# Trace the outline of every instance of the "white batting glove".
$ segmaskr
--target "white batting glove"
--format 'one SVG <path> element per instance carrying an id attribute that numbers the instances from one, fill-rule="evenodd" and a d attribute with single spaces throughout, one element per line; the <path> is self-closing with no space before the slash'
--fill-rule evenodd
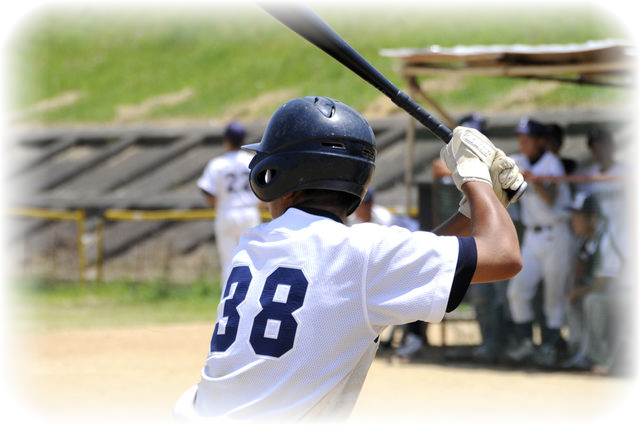
<path id="1" fill-rule="evenodd" d="M 458 126 L 453 131 L 453 136 L 450 142 L 441 149 L 440 156 L 451 172 L 453 180 L 459 190 L 464 183 L 471 181 L 480 181 L 492 185 L 489 169 L 495 157 L 496 149 L 489 139 L 476 129 Z"/>
<path id="2" fill-rule="evenodd" d="M 511 190 L 516 191 L 524 181 L 523 177 L 514 161 L 505 154 L 502 150 L 496 148 L 495 157 L 489 169 L 492 183 L 492 187 L 501 204 L 506 208 L 510 202 L 506 190 Z M 459 212 L 469 218 L 471 218 L 470 205 L 465 195 L 459 203 Z"/>
<path id="3" fill-rule="evenodd" d="M 507 207 L 510 202 L 506 190 L 516 191 L 524 181 L 524 178 L 520 172 L 518 167 L 514 161 L 506 155 L 503 151 L 498 149 L 496 152 L 495 157 L 489 169 L 491 177 L 493 190 L 503 206 Z"/>

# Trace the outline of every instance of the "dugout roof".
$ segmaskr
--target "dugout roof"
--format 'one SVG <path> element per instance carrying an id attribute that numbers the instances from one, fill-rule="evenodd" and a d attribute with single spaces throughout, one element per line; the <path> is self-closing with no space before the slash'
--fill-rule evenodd
<path id="1" fill-rule="evenodd" d="M 420 88 L 417 82 L 419 77 L 447 74 L 491 76 L 552 80 L 570 83 L 627 87 L 631 87 L 636 58 L 636 46 L 627 41 L 609 39 L 586 42 L 582 44 L 512 45 L 482 45 L 456 46 L 448 48 L 435 45 L 423 48 L 380 49 L 381 56 L 396 58 L 399 63 L 396 69 L 408 82 L 410 91 L 419 94 L 429 102 L 435 104 Z M 444 111 L 439 108 L 446 121 L 453 121 Z"/>
<path id="2" fill-rule="evenodd" d="M 416 100 L 420 97 L 430 105 L 430 110 L 452 129 L 457 125 L 456 120 L 431 98 L 417 82 L 420 77 L 457 74 L 462 76 L 469 75 L 492 77 L 508 77 L 559 81 L 566 83 L 626 87 L 631 88 L 634 84 L 634 70 L 636 62 L 636 47 L 630 41 L 607 39 L 577 44 L 557 44 L 535 45 L 516 44 L 512 45 L 477 45 L 446 47 L 435 45 L 423 48 L 380 49 L 380 55 L 396 59 L 398 63 L 396 69 L 404 78 L 408 86 L 408 94 Z M 412 137 L 413 131 L 408 131 L 409 153 L 414 142 Z M 413 179 L 412 172 L 408 169 L 407 186 L 411 186 Z M 410 194 L 406 203 L 411 204 Z"/>

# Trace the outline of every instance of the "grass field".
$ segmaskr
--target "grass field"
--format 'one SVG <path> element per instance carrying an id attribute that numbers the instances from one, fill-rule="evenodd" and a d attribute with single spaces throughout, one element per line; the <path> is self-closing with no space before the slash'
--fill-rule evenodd
<path id="1" fill-rule="evenodd" d="M 53 331 L 63 329 L 81 329 L 171 324 L 194 322 L 215 322 L 216 309 L 220 296 L 219 283 L 201 281 L 186 285 L 169 284 L 161 281 L 137 282 L 122 280 L 102 283 L 87 283 L 71 282 L 57 283 L 49 281 L 14 281 L 7 285 L 6 298 L 11 308 L 11 329 L 30 332 Z"/>
<path id="2" fill-rule="evenodd" d="M 74 100 L 48 108 L 33 109 L 21 119 L 26 122 L 56 123 L 211 119 L 223 115 L 249 119 L 266 117 L 285 100 L 293 96 L 319 94 L 335 97 L 362 110 L 378 97 L 379 93 L 320 51 L 286 28 L 251 2 L 237 2 L 230 6 L 219 3 L 167 3 L 151 10 L 150 3 L 111 6 L 92 2 L 88 4 L 45 4 L 34 10 L 8 39 L 5 50 L 9 109 L 13 112 L 23 112 L 45 100 L 58 99 L 65 94 Z M 516 2 L 492 5 L 478 2 L 456 3 L 446 6 L 415 2 L 394 2 L 392 7 L 383 3 L 364 6 L 362 2 L 329 3 L 311 2 L 312 6 L 343 38 L 401 88 L 403 83 L 394 69 L 394 60 L 378 55 L 381 48 L 422 47 L 433 45 L 580 43 L 604 38 L 629 38 L 627 29 L 605 9 L 593 4 Z M 479 109 L 492 107 L 526 80 L 473 77 L 446 86 L 435 81 L 434 98 L 455 109 Z M 541 107 L 604 104 L 626 100 L 629 92 L 619 89 L 562 85 L 532 99 Z M 122 118 L 122 107 L 139 105 L 165 95 L 141 115 Z M 507 109 L 518 105 L 506 104 L 500 107 Z"/>

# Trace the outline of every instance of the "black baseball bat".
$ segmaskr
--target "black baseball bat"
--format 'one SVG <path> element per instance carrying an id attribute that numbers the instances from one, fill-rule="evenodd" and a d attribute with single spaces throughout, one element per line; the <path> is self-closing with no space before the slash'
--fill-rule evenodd
<path id="1" fill-rule="evenodd" d="M 407 112 L 436 136 L 446 144 L 452 139 L 452 131 L 420 106 L 410 97 L 391 82 L 356 51 L 342 38 L 307 5 L 297 2 L 278 3 L 274 2 L 258 2 L 259 6 L 276 19 L 345 66 L 384 94 L 396 105 Z M 525 181 L 516 191 L 507 191 L 511 202 L 517 201 L 526 189 L 527 185 Z"/>

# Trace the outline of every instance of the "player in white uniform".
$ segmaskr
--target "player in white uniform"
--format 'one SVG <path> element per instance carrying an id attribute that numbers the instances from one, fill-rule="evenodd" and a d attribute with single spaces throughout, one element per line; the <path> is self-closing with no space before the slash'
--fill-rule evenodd
<path id="1" fill-rule="evenodd" d="M 571 228 L 579 238 L 580 247 L 576 261 L 576 272 L 570 294 L 570 305 L 568 319 L 570 334 L 569 342 L 573 357 L 563 364 L 564 367 L 608 371 L 611 366 L 631 366 L 623 364 L 615 365 L 616 356 L 620 360 L 631 353 L 618 352 L 632 337 L 633 320 L 629 320 L 629 307 L 633 299 L 633 285 L 624 271 L 629 259 L 628 250 L 621 246 L 617 238 L 611 231 L 608 220 L 604 216 L 595 195 L 584 193 L 577 193 L 572 211 Z"/>
<path id="2" fill-rule="evenodd" d="M 561 338 L 560 330 L 563 325 L 568 293 L 569 264 L 572 264 L 572 243 L 569 225 L 569 213 L 566 208 L 571 205 L 571 196 L 569 186 L 565 183 L 534 182 L 519 202 L 522 223 L 525 227 L 522 246 L 523 267 L 521 272 L 509 282 L 507 293 L 512 318 L 516 325 L 516 333 L 517 345 L 506 352 L 508 357 L 515 361 L 531 360 L 535 352 L 537 361 L 543 365 L 550 366 L 555 363 Z M 523 118 L 516 128 L 521 154 L 512 157 L 526 178 L 530 176 L 565 176 L 564 168 L 560 158 L 545 149 L 546 139 L 546 127 L 537 121 Z M 545 334 L 545 339 L 536 354 L 532 339 L 532 323 L 534 319 L 533 301 L 538 285 L 543 280 L 543 309 L 548 330 Z"/>
<path id="3" fill-rule="evenodd" d="M 587 143 L 595 162 L 593 166 L 586 170 L 585 175 L 599 177 L 609 177 L 613 180 L 592 181 L 583 185 L 580 190 L 594 195 L 598 201 L 603 214 L 609 222 L 610 230 L 622 241 L 627 241 L 628 231 L 632 226 L 628 225 L 629 218 L 626 214 L 628 203 L 626 196 L 626 180 L 631 174 L 628 168 L 623 164 L 615 160 L 615 143 L 611 133 L 602 129 L 595 129 L 588 132 Z"/>
<path id="4" fill-rule="evenodd" d="M 373 174 L 376 150 L 372 128 L 355 110 L 333 99 L 306 97 L 287 101 L 272 117 L 260 143 L 245 147 L 256 152 L 251 165 L 251 187 L 259 198 L 267 203 L 273 220 L 245 232 L 233 258 L 231 273 L 224 289 L 206 363 L 202 370 L 200 383 L 184 393 L 173 410 L 177 419 L 198 423 L 226 421 L 292 421 L 345 418 L 351 412 L 376 351 L 380 333 L 386 326 L 418 320 L 438 321 L 459 303 L 470 282 L 501 279 L 516 273 L 521 267 L 517 235 L 504 207 L 504 187 L 512 188 L 523 180 L 515 165 L 482 136 L 464 128 L 457 128 L 451 142 L 442 152 L 467 200 L 458 214 L 440 228 L 439 234 L 460 234 L 466 237 L 445 236 L 367 223 L 349 228 L 342 223 L 359 205 Z M 482 158 L 471 152 L 466 143 L 481 145 Z"/>
<path id="5" fill-rule="evenodd" d="M 232 255 L 244 230 L 260 224 L 259 201 L 252 192 L 248 181 L 249 171 L 248 167 L 252 158 L 251 154 L 241 149 L 246 135 L 246 129 L 238 122 L 232 122 L 226 127 L 223 139 L 226 151 L 222 156 L 212 159 L 207 165 L 197 184 L 204 194 L 207 203 L 216 210 L 216 217 L 214 223 L 214 228 L 221 269 L 221 286 L 225 281 L 228 274 Z"/>

